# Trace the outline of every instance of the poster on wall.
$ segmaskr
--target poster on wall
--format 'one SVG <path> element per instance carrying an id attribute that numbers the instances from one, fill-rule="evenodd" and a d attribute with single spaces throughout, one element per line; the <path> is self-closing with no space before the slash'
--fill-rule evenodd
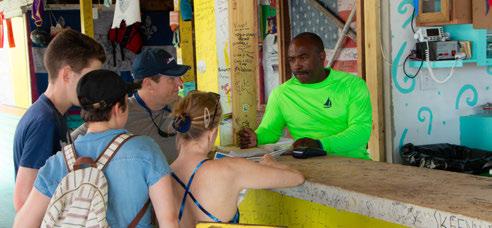
<path id="1" fill-rule="evenodd" d="M 260 82 L 262 82 L 259 89 L 260 99 L 260 103 L 266 103 L 271 92 L 275 88 L 280 84 L 279 65 L 279 47 L 277 33 L 276 10 L 270 1 L 264 1 L 261 7 L 260 27 L 262 32 L 262 39 L 263 39 L 260 57 L 261 61 Z"/>
<path id="2" fill-rule="evenodd" d="M 221 145 L 228 145 L 232 144 L 232 120 L 230 117 L 232 113 L 231 75 L 229 57 L 229 24 L 227 19 L 225 20 L 222 18 L 228 18 L 228 0 L 215 0 L 216 12 L 215 10 L 216 26 L 216 38 L 218 66 L 218 92 L 222 98 L 220 100 L 224 115 L 228 117 L 223 120 L 220 127 L 220 137 Z"/>

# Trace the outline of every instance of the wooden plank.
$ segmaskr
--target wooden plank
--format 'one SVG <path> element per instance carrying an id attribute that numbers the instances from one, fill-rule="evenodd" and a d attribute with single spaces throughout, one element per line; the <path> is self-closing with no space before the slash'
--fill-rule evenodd
<path id="1" fill-rule="evenodd" d="M 391 163 L 395 161 L 396 159 L 393 154 L 394 149 L 393 140 L 391 140 L 394 135 L 393 120 L 392 97 L 391 90 L 392 88 L 390 60 L 386 61 L 384 55 L 389 56 L 391 52 L 391 18 L 390 14 L 391 10 L 390 3 L 391 0 L 383 0 L 381 7 L 382 14 L 381 15 L 382 50 L 383 62 L 383 95 L 384 119 L 385 127 L 384 125 L 385 141 L 385 150 L 386 154 L 385 159 L 386 162 Z M 400 156 L 397 153 L 396 156 Z"/>
<path id="2" fill-rule="evenodd" d="M 3 113 L 12 115 L 21 117 L 27 110 L 27 108 L 25 108 L 14 106 L 2 104 L 0 104 L 0 113 Z"/>
<path id="3" fill-rule="evenodd" d="M 256 130 L 257 124 L 256 116 L 257 114 L 257 99 L 256 76 L 258 65 L 258 57 L 259 53 L 258 46 L 258 32 L 257 1 L 229 0 L 229 14 L 230 54 L 232 93 L 233 132 L 234 138 L 234 143 L 237 144 L 237 132 L 243 127 L 248 127 Z"/>
<path id="4" fill-rule="evenodd" d="M 301 160 L 286 156 L 280 156 L 277 160 L 283 164 L 300 171 L 306 178 L 305 184 L 297 188 L 291 188 L 274 191 L 325 205 L 334 205 L 336 209 L 354 212 L 412 227 L 492 227 L 492 198 L 490 194 L 492 186 L 492 179 L 487 177 L 430 169 L 347 158 L 325 156 Z M 342 195 L 354 197 L 340 197 L 335 192 L 346 193 Z M 467 225 L 457 225 L 458 223 Z"/>
<path id="5" fill-rule="evenodd" d="M 12 105 L 22 108 L 28 108 L 32 104 L 31 87 L 30 89 L 31 81 L 29 51 L 30 48 L 28 44 L 29 35 L 27 25 L 29 19 L 26 14 L 19 17 L 15 17 L 11 19 L 13 36 L 15 40 L 15 47 L 8 49 L 10 61 L 10 70 L 11 84 L 13 99 L 14 103 Z"/>
<path id="6" fill-rule="evenodd" d="M 177 11 L 179 11 L 178 7 L 174 7 L 173 1 L 165 0 L 167 1 L 159 0 L 142 0 L 144 1 L 140 1 L 141 10 L 144 11 L 169 11 L 173 10 L 173 6 Z"/>
<path id="7" fill-rule="evenodd" d="M 442 0 L 441 3 L 441 8 L 440 6 L 441 11 L 437 12 L 430 12 L 424 13 L 423 10 L 423 1 L 419 1 L 419 10 L 416 22 L 417 26 L 421 26 L 433 24 L 433 25 L 442 24 L 448 23 L 450 19 L 450 11 L 449 4 L 450 6 L 449 0 Z"/>
<path id="8" fill-rule="evenodd" d="M 357 46 L 357 70 L 358 74 L 361 78 L 365 79 L 365 56 L 364 39 L 365 35 L 364 30 L 364 7 L 363 0 L 357 0 L 356 3 L 356 32 L 358 35 L 356 40 Z"/>
<path id="9" fill-rule="evenodd" d="M 486 14 L 486 2 L 482 0 L 472 0 L 472 9 L 473 15 L 472 13 L 473 21 L 473 27 L 476 29 L 492 29 L 492 13 L 490 13 Z"/>
<path id="10" fill-rule="evenodd" d="M 287 55 L 289 43 L 290 43 L 291 35 L 289 8 L 288 0 L 281 0 L 277 2 L 277 15 L 278 29 L 277 36 L 278 34 L 279 56 L 279 72 L 281 83 L 282 83 L 290 79 L 291 75 L 290 67 L 287 61 Z"/>
<path id="11" fill-rule="evenodd" d="M 94 27 L 92 11 L 92 0 L 80 0 L 80 8 L 81 28 L 81 32 L 86 35 L 90 37 L 94 38 Z"/>
<path id="12" fill-rule="evenodd" d="M 384 119 L 382 79 L 383 74 L 381 49 L 380 44 L 381 35 L 380 20 L 380 1 L 364 1 L 364 31 L 372 31 L 365 34 L 365 48 L 366 78 L 366 82 L 369 88 L 372 106 L 373 129 L 368 146 L 371 158 L 376 161 L 385 161 L 384 126 Z"/>

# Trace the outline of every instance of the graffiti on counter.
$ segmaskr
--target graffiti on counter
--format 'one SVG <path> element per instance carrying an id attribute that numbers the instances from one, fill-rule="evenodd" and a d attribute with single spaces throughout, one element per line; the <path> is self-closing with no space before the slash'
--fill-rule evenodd
<path id="1" fill-rule="evenodd" d="M 473 221 L 463 218 L 459 216 L 451 215 L 446 215 L 442 214 L 438 211 L 435 211 L 434 214 L 435 221 L 436 223 L 436 227 L 441 228 L 492 228 L 491 224 L 486 225 L 484 224 L 475 223 L 475 221 Z"/>

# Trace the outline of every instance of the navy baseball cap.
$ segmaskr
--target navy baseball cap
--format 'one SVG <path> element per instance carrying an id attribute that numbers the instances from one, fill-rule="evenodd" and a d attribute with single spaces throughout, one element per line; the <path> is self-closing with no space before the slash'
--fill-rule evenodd
<path id="1" fill-rule="evenodd" d="M 192 67 L 185 65 L 181 65 L 177 64 L 176 60 L 171 54 L 166 51 L 162 49 L 154 48 L 150 48 L 144 50 L 136 56 L 132 66 L 132 75 L 135 80 L 143 80 L 144 78 L 161 74 L 167 76 L 172 76 L 179 77 L 185 74 Z"/>
<path id="2" fill-rule="evenodd" d="M 81 108 L 88 111 L 93 110 L 104 110 L 110 108 L 119 100 L 126 95 L 133 93 L 138 89 L 138 84 L 127 83 L 115 72 L 108 70 L 101 69 L 89 72 L 83 76 L 79 81 L 76 88 L 77 94 Z"/>

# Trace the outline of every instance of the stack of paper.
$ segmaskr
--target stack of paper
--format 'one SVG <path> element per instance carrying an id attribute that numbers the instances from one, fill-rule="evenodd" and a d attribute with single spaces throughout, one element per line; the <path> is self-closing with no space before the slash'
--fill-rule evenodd
<path id="1" fill-rule="evenodd" d="M 291 150 L 293 139 L 283 138 L 277 142 L 278 143 L 262 145 L 256 148 L 245 149 L 241 149 L 234 147 L 219 147 L 219 151 L 220 150 L 224 152 L 216 152 L 215 159 L 218 159 L 224 157 L 241 157 L 257 161 L 261 160 L 263 155 L 268 154 L 274 157 L 280 156 L 282 154 Z"/>

